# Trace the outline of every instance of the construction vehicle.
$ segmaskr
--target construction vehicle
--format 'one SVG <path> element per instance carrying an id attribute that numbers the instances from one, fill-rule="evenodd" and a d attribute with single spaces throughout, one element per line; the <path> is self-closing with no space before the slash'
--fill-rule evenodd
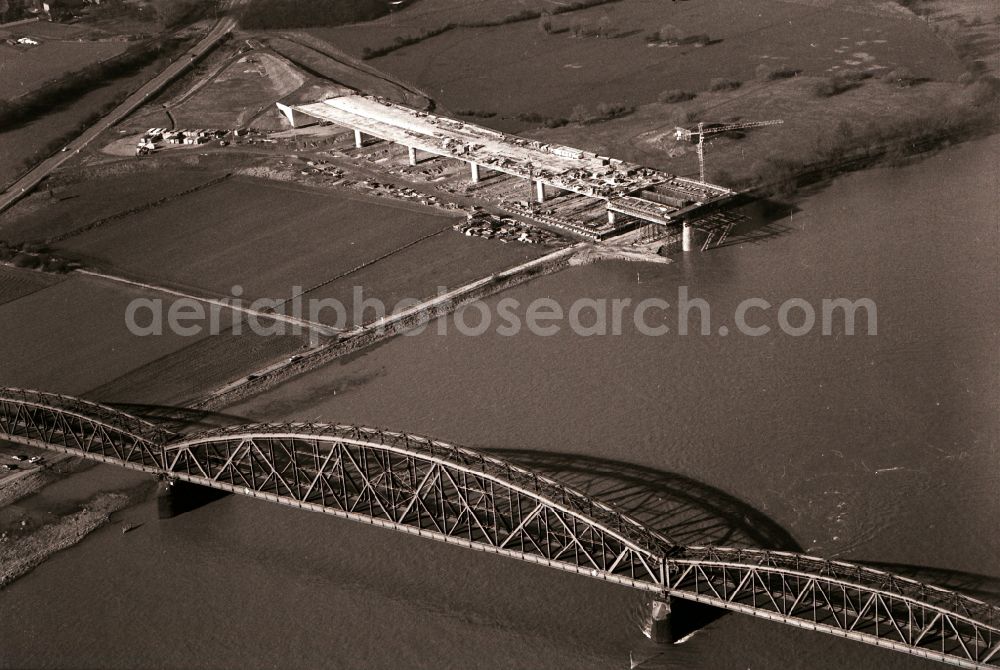
<path id="1" fill-rule="evenodd" d="M 699 177 L 701 181 L 705 182 L 705 171 L 704 140 L 705 136 L 725 132 L 783 124 L 783 120 L 770 120 L 768 121 L 760 121 L 738 122 L 726 124 L 712 125 L 706 128 L 704 122 L 699 122 L 697 129 L 675 128 L 675 139 L 679 141 L 683 140 L 694 141 L 697 137 L 697 148 L 699 163 Z"/>

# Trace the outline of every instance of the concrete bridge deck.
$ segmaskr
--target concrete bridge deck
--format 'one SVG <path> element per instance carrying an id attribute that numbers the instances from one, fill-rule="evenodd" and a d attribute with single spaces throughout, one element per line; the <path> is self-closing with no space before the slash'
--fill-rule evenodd
<path id="1" fill-rule="evenodd" d="M 607 201 L 609 217 L 612 222 L 617 212 L 662 225 L 675 223 L 704 206 L 716 206 L 736 194 L 724 187 L 679 176 L 580 149 L 523 138 L 469 123 L 430 114 L 364 95 L 344 95 L 309 104 L 277 106 L 294 126 L 316 119 L 354 130 L 356 145 L 361 147 L 365 135 L 407 146 L 411 165 L 417 162 L 418 152 L 465 161 L 469 164 L 471 181 L 479 181 L 481 170 L 492 170 L 532 181 L 535 185 L 537 202 L 545 201 L 545 186 Z M 679 206 L 644 199 L 640 193 L 655 187 L 665 188 L 687 204 Z"/>

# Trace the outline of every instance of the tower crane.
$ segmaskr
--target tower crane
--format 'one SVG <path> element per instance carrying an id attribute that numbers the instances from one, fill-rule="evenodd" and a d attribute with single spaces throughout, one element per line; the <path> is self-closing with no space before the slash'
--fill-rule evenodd
<path id="1" fill-rule="evenodd" d="M 697 130 L 675 127 L 675 139 L 693 141 L 694 136 L 697 135 L 697 148 L 699 163 L 699 173 L 701 182 L 705 180 L 704 136 L 729 131 L 778 125 L 783 123 L 783 120 L 771 120 L 767 121 L 757 121 L 739 122 L 713 126 L 706 129 L 704 122 L 699 122 Z"/>

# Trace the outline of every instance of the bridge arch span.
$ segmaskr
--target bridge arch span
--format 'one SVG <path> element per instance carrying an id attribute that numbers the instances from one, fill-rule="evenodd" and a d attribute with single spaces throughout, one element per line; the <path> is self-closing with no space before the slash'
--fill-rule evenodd
<path id="1" fill-rule="evenodd" d="M 955 592 L 863 566 L 787 552 L 682 546 L 610 506 L 527 469 L 467 448 L 404 433 L 340 424 L 251 424 L 180 436 L 124 412 L 79 399 L 18 389 L 0 389 L 0 439 L 45 448 L 372 524 L 585 575 L 647 591 L 674 596 L 967 668 L 1000 667 L 1000 608 Z"/>

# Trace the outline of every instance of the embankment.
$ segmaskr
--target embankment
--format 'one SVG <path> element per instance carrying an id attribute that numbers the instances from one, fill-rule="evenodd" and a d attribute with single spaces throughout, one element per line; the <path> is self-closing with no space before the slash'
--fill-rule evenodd
<path id="1" fill-rule="evenodd" d="M 385 340 L 435 319 L 449 315 L 462 305 L 486 298 L 537 277 L 556 272 L 570 265 L 572 258 L 590 245 L 579 243 L 515 267 L 479 280 L 368 324 L 342 335 L 337 341 L 320 347 L 291 361 L 222 388 L 192 404 L 192 408 L 203 410 L 216 410 L 246 399 L 334 360 Z"/>

